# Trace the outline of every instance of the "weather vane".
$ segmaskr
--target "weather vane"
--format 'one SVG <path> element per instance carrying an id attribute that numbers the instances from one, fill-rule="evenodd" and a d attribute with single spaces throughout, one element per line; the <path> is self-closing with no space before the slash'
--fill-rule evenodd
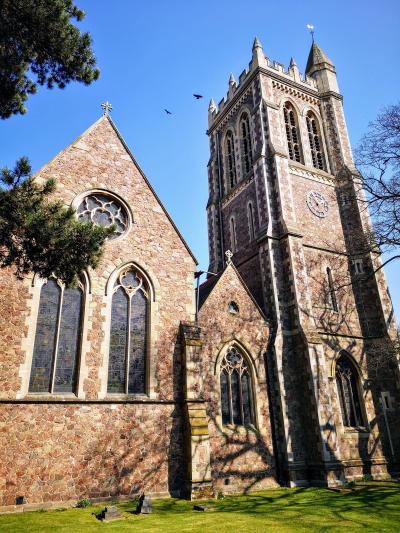
<path id="1" fill-rule="evenodd" d="M 112 105 L 107 101 L 101 104 L 101 106 L 103 110 L 103 114 L 105 115 L 109 115 L 109 114 L 112 109 Z"/>
<path id="2" fill-rule="evenodd" d="M 312 37 L 312 42 L 314 42 L 314 32 L 315 30 L 314 25 L 310 24 L 307 24 L 307 28 L 309 31 Z"/>

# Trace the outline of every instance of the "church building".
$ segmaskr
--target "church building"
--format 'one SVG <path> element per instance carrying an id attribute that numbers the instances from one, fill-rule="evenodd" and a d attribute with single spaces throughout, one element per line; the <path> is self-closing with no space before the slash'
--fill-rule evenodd
<path id="1" fill-rule="evenodd" d="M 107 112 L 37 173 L 36 180 L 56 179 L 56 197 L 75 209 L 78 220 L 116 226 L 116 232 L 106 243 L 99 267 L 85 273 L 77 287 L 65 287 L 57 278 L 41 279 L 32 275 L 18 281 L 12 268 L 0 270 L 0 510 L 12 510 L 17 503 L 36 504 L 135 496 L 142 493 L 195 499 L 280 486 L 337 485 L 366 476 L 379 480 L 400 474 L 400 371 L 394 349 L 396 330 L 392 303 L 377 250 L 366 245 L 371 223 L 360 192 L 361 177 L 354 165 L 334 64 L 315 42 L 311 46 L 304 77 L 292 58 L 289 68 L 268 59 L 256 38 L 248 70 L 243 71 L 237 83 L 231 74 L 227 95 L 217 104 L 210 102 L 208 121 L 210 148 L 207 215 L 210 264 L 206 281 L 194 289 L 197 261 Z"/>

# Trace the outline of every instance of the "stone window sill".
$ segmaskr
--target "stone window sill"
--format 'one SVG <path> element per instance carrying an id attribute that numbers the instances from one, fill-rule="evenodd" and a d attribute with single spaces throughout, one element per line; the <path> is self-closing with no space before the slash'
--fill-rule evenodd
<path id="1" fill-rule="evenodd" d="M 132 400 L 136 400 L 140 401 L 141 400 L 145 401 L 149 399 L 149 395 L 144 393 L 145 394 L 130 394 L 108 393 L 104 398 L 104 400 L 112 402 L 113 400 L 117 401 Z"/>
<path id="2" fill-rule="evenodd" d="M 45 401 L 63 401 L 74 400 L 78 398 L 77 394 L 71 393 L 52 393 L 54 394 L 46 393 L 28 393 L 22 400 L 30 400 L 34 401 L 38 400 Z"/>
<path id="3" fill-rule="evenodd" d="M 250 432 L 254 433 L 259 431 L 257 429 L 254 425 L 251 424 L 247 426 L 238 425 L 230 424 L 223 424 L 222 427 L 222 431 L 230 435 L 235 434 L 246 435 Z"/>
<path id="4" fill-rule="evenodd" d="M 366 435 L 368 436 L 370 432 L 370 430 L 369 429 L 365 427 L 360 426 L 358 427 L 345 427 L 344 430 L 345 434 L 350 435 L 355 434 Z"/>

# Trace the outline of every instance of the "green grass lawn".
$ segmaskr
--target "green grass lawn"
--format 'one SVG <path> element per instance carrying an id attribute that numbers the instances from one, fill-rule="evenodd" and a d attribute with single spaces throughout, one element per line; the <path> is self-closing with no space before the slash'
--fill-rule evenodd
<path id="1" fill-rule="evenodd" d="M 279 489 L 254 493 L 243 496 L 234 496 L 207 502 L 215 508 L 215 512 L 201 512 L 193 510 L 193 502 L 175 499 L 157 500 L 153 502 L 154 512 L 150 515 L 134 515 L 135 502 L 125 502 L 117 505 L 124 513 L 125 519 L 108 523 L 101 523 L 94 515 L 104 508 L 104 504 L 82 509 L 74 509 L 30 512 L 8 515 L 0 515 L 0 532 L 36 533 L 66 533 L 138 531 L 143 532 L 251 532 L 338 531 L 344 529 L 378 531 L 400 531 L 400 484 L 377 482 L 357 486 L 350 493 L 339 493 L 320 488 L 296 489 Z"/>

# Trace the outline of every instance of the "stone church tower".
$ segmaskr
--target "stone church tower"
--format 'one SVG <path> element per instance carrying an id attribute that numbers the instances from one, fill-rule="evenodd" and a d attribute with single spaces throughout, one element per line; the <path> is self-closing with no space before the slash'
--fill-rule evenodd
<path id="1" fill-rule="evenodd" d="M 212 99 L 209 108 L 210 161 L 208 166 L 209 188 L 208 214 L 210 271 L 217 272 L 224 267 L 225 251 L 229 249 L 234 253 L 233 262 L 270 321 L 273 333 L 266 359 L 270 391 L 275 447 L 280 481 L 296 485 L 310 483 L 338 483 L 349 477 L 366 475 L 383 476 L 399 470 L 400 435 L 394 412 L 400 406 L 398 369 L 391 340 L 395 332 L 393 309 L 383 271 L 376 271 L 380 264 L 379 253 L 366 242 L 372 226 L 360 192 L 360 176 L 354 165 L 334 64 L 314 41 L 307 62 L 305 76 L 301 75 L 293 58 L 288 69 L 266 58 L 259 40 L 255 39 L 249 69 L 241 72 L 238 84 L 231 74 L 227 96 L 216 105 Z"/>

